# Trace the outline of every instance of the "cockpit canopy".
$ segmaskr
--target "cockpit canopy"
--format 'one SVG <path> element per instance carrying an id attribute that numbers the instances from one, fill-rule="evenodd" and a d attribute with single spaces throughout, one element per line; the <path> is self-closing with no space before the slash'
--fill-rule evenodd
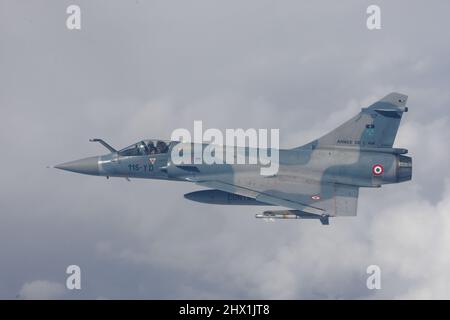
<path id="1" fill-rule="evenodd" d="M 168 152 L 172 142 L 170 141 L 158 140 L 151 139 L 147 140 L 143 140 L 123 149 L 118 152 L 120 156 L 140 156 L 158 154 L 163 154 Z"/>

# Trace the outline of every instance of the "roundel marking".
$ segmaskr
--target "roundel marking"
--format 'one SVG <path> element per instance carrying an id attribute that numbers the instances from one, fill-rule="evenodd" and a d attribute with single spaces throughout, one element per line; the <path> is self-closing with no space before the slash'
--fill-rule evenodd
<path id="1" fill-rule="evenodd" d="M 375 164 L 374 166 L 373 164 L 372 171 L 373 175 L 377 176 L 381 175 L 384 171 L 384 170 L 383 166 L 379 164 Z"/>

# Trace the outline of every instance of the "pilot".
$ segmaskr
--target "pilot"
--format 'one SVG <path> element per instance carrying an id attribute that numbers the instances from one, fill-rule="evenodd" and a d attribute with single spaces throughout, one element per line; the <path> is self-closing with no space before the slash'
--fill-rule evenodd
<path id="1" fill-rule="evenodd" d="M 158 141 L 157 144 L 156 149 L 157 147 L 157 152 L 159 153 L 163 153 L 167 152 L 167 147 L 166 143 L 162 141 Z"/>
<path id="2" fill-rule="evenodd" d="M 149 154 L 154 154 L 158 151 L 157 150 L 154 145 L 154 144 L 151 140 L 148 145 Z"/>

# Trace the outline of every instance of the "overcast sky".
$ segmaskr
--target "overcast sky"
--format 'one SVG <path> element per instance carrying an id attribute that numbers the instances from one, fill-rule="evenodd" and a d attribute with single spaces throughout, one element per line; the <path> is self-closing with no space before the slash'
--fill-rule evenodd
<path id="1" fill-rule="evenodd" d="M 448 168 L 450 152 L 450 43 L 448 39 L 450 1 L 271 1 L 259 0 L 237 1 L 20 1 L 0 0 L 0 165 L 0 298 L 290 298 L 450 298 L 450 176 Z M 358 217 L 335 219 L 326 228 L 316 221 L 278 221 L 268 224 L 253 217 L 265 208 L 213 206 L 187 201 L 182 194 L 199 189 L 192 184 L 145 180 L 106 179 L 63 172 L 46 166 L 106 152 L 100 145 L 89 143 L 87 139 L 100 136 L 118 149 L 144 138 L 169 138 L 172 130 L 182 127 L 192 129 L 194 120 L 202 120 L 207 128 L 279 128 L 282 147 L 297 147 L 327 132 L 391 90 L 407 94 L 410 111 L 404 115 L 395 146 L 409 149 L 413 159 L 413 181 L 360 192 Z M 66 266 L 73 264 L 81 266 L 82 290 L 65 290 Z M 369 4 L 380 5 L 382 30 L 370 31 L 366 28 L 366 9 Z M 81 30 L 71 31 L 66 28 L 66 9 L 71 3 L 81 6 Z M 381 290 L 366 289 L 366 268 L 374 263 L 382 268 Z"/>

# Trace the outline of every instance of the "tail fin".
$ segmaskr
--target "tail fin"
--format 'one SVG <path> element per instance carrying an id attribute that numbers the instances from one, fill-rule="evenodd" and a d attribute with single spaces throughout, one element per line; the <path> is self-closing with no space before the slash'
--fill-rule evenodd
<path id="1" fill-rule="evenodd" d="M 407 96 L 396 92 L 390 94 L 366 108 L 363 108 L 360 113 L 329 133 L 318 139 L 304 146 L 315 148 L 319 147 L 342 146 L 352 146 L 364 148 L 392 148 L 398 129 L 403 112 L 407 112 L 408 108 L 406 106 Z"/>

